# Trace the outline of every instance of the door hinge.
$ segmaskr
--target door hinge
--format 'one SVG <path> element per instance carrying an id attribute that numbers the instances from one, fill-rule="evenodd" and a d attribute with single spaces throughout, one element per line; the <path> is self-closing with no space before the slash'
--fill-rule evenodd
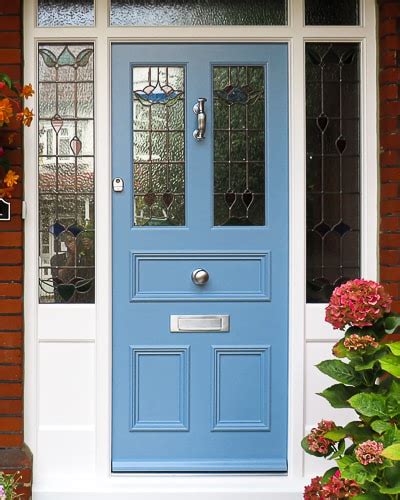
<path id="1" fill-rule="evenodd" d="M 23 220 L 25 220 L 27 215 L 27 205 L 26 201 L 23 200 L 22 203 L 22 211 L 21 216 Z"/>

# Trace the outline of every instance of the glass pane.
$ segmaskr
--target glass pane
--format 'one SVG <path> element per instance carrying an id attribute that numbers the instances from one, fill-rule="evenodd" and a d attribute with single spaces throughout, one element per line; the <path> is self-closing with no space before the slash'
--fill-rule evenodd
<path id="1" fill-rule="evenodd" d="M 213 71 L 214 126 L 214 222 L 215 226 L 234 225 L 265 225 L 265 85 L 264 66 L 214 66 Z"/>
<path id="2" fill-rule="evenodd" d="M 359 0 L 305 0 L 305 21 L 306 25 L 359 25 Z"/>
<path id="3" fill-rule="evenodd" d="M 38 26 L 94 26 L 94 0 L 38 0 Z"/>
<path id="4" fill-rule="evenodd" d="M 328 302 L 334 287 L 360 275 L 360 155 L 359 110 L 360 106 L 359 83 L 359 47 L 357 43 L 307 43 L 306 48 L 306 111 L 307 123 L 306 127 L 307 171 L 307 302 Z"/>
<path id="5" fill-rule="evenodd" d="M 185 224 L 185 123 L 184 68 L 177 66 L 162 67 L 154 66 L 150 67 L 133 67 L 133 147 L 134 169 L 134 226 L 181 226 Z"/>
<path id="6" fill-rule="evenodd" d="M 286 0 L 253 0 L 250 8 L 245 2 L 234 0 L 221 0 L 217 1 L 201 0 L 175 0 L 171 1 L 159 0 L 111 0 L 111 8 L 110 19 L 111 25 L 223 25 L 285 25 L 287 21 L 287 9 Z"/>
<path id="7" fill-rule="evenodd" d="M 39 298 L 41 303 L 94 303 L 95 254 L 94 239 L 94 116 L 93 91 L 93 44 L 74 44 L 62 45 L 39 44 L 39 85 L 38 89 L 39 113 L 38 121 L 39 133 L 38 158 L 39 180 L 40 280 Z"/>

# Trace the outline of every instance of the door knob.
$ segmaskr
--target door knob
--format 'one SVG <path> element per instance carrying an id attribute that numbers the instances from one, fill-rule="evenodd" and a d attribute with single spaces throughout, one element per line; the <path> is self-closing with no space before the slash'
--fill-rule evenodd
<path id="1" fill-rule="evenodd" d="M 209 280 L 209 274 L 206 270 L 202 269 L 197 269 L 192 272 L 192 280 L 194 284 L 198 285 L 202 285 L 206 284 Z"/>

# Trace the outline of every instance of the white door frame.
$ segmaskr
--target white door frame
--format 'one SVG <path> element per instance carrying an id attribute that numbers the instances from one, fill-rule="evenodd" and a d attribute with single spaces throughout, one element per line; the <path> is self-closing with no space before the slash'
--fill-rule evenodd
<path id="1" fill-rule="evenodd" d="M 141 493 L 137 498 L 149 500 L 168 498 L 191 500 L 210 499 L 262 499 L 268 492 L 276 498 L 298 498 L 304 482 L 303 454 L 299 443 L 307 427 L 314 424 L 312 410 L 306 403 L 313 398 L 306 392 L 315 373 L 305 365 L 309 347 L 334 342 L 335 336 L 323 323 L 323 305 L 305 305 L 305 131 L 304 42 L 309 41 L 355 41 L 361 44 L 361 62 L 362 234 L 362 275 L 375 280 L 377 276 L 377 174 L 376 33 L 374 0 L 362 0 L 362 21 L 360 26 L 340 27 L 304 26 L 302 18 L 303 0 L 289 0 L 289 25 L 277 27 L 108 27 L 108 0 L 96 0 L 96 27 L 80 28 L 39 28 L 35 26 L 35 0 L 24 0 L 24 38 L 25 82 L 32 82 L 37 89 L 37 46 L 38 42 L 91 41 L 95 42 L 96 204 L 96 305 L 37 305 L 38 283 L 37 166 L 37 134 L 34 125 L 25 132 L 25 197 L 27 204 L 25 254 L 25 438 L 34 455 L 34 490 L 36 499 L 57 499 L 78 498 L 78 492 L 93 493 L 93 498 L 130 498 L 133 493 Z M 247 475 L 111 474 L 111 179 L 110 134 L 110 50 L 112 42 L 133 42 L 287 42 L 289 47 L 289 74 L 290 212 L 289 402 L 288 475 Z M 78 401 L 86 401 L 74 411 L 85 411 L 85 415 L 71 423 L 51 409 L 51 391 L 66 390 L 64 378 L 49 380 L 48 373 L 61 362 L 64 355 L 78 358 L 86 365 L 84 375 L 91 378 L 83 389 L 75 378 L 76 389 L 86 391 Z M 70 454 L 74 448 L 76 456 L 60 458 L 56 452 Z M 71 374 L 77 370 L 79 366 L 71 366 Z"/>

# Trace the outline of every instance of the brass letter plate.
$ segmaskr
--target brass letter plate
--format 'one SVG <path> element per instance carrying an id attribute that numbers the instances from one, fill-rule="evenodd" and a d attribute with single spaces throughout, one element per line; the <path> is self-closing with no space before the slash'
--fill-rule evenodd
<path id="1" fill-rule="evenodd" d="M 230 315 L 170 315 L 170 331 L 173 333 L 185 333 L 221 332 L 229 332 L 230 324 Z"/>

